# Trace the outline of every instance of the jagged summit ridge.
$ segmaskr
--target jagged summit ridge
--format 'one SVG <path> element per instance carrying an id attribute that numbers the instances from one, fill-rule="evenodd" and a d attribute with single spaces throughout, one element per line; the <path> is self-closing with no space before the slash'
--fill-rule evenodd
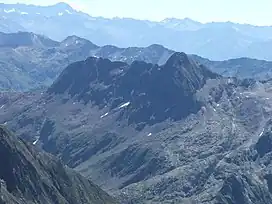
<path id="1" fill-rule="evenodd" d="M 60 3 L 56 3 L 55 5 L 52 5 L 52 7 L 56 7 L 55 6 L 59 8 L 66 9 L 73 9 L 68 3 L 62 2 L 58 2 Z"/>
<path id="2" fill-rule="evenodd" d="M 75 49 L 79 47 L 81 48 L 81 49 L 85 47 L 86 51 L 95 50 L 93 49 L 97 49 L 100 47 L 85 39 L 74 35 L 71 36 L 69 36 L 62 41 L 60 42 L 60 46 L 64 47 L 68 47 L 72 46 Z"/>
<path id="3" fill-rule="evenodd" d="M 2 11 L 3 13 L 8 14 L 30 15 L 34 15 L 35 16 L 40 15 L 44 15 L 48 16 L 53 15 L 51 16 L 57 15 L 61 12 L 68 14 L 72 14 L 72 12 L 75 12 L 74 8 L 72 8 L 69 4 L 62 2 L 56 4 L 47 6 L 43 6 L 28 4 L 23 4 L 19 3 L 15 4 L 10 4 L 0 3 L 0 12 Z"/>
<path id="4" fill-rule="evenodd" d="M 152 124 L 164 120 L 168 117 L 178 120 L 199 109 L 200 105 L 195 98 L 194 94 L 206 83 L 206 80 L 215 78 L 220 76 L 213 73 L 204 67 L 198 65 L 189 59 L 185 53 L 175 53 L 164 65 L 160 66 L 151 64 L 141 61 L 134 61 L 131 65 L 121 62 L 112 62 L 107 59 L 91 57 L 84 61 L 75 63 L 71 65 L 63 72 L 52 86 L 48 90 L 48 94 L 62 94 L 67 93 L 78 100 L 82 100 L 86 103 L 93 103 L 102 108 L 107 106 L 113 109 L 123 103 L 130 102 L 130 108 L 127 114 L 129 123 L 138 123 L 140 122 Z M 149 119 L 153 114 L 153 120 Z M 168 113 L 164 113 L 166 109 Z"/>

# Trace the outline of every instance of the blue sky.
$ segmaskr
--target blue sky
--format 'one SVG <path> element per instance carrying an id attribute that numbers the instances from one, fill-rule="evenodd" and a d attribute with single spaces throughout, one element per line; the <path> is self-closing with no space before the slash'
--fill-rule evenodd
<path id="1" fill-rule="evenodd" d="M 65 2 L 75 7 L 88 13 L 93 16 L 102 16 L 111 18 L 116 16 L 123 17 L 130 17 L 138 19 L 145 19 L 158 21 L 168 17 L 183 18 L 187 17 L 201 22 L 222 21 L 230 21 L 242 23 L 248 23 L 256 25 L 272 25 L 272 14 L 271 10 L 272 6 L 272 0 L 197 0 L 64 0 L 61 2 Z M 59 2 L 58 0 L 0 0 L 0 2 L 7 3 L 14 3 L 18 2 L 31 4 L 44 5 L 53 4 Z"/>

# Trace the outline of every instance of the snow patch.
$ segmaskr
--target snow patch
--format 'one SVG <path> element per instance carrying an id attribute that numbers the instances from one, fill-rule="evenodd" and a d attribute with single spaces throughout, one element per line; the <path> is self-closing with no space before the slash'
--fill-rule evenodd
<path id="1" fill-rule="evenodd" d="M 11 13 L 17 11 L 13 8 L 10 10 L 5 10 L 4 8 L 4 12 L 7 13 Z"/>
<path id="2" fill-rule="evenodd" d="M 150 133 L 146 136 L 150 136 L 148 137 L 152 136 L 152 133 Z"/>
<path id="3" fill-rule="evenodd" d="M 59 16 L 63 16 L 63 13 L 61 12 L 58 13 Z"/>
<path id="4" fill-rule="evenodd" d="M 233 26 L 232 28 L 236 31 L 240 31 L 240 29 L 236 27 Z"/>
<path id="5" fill-rule="evenodd" d="M 3 104 L 0 108 L 0 109 L 4 108 L 4 106 Z"/>
<path id="6" fill-rule="evenodd" d="M 33 145 L 36 145 L 39 140 L 39 138 L 37 138 L 33 143 Z"/>
<path id="7" fill-rule="evenodd" d="M 232 121 L 232 132 L 233 134 L 236 129 L 236 125 L 234 121 Z"/>
<path id="8" fill-rule="evenodd" d="M 264 133 L 264 128 L 261 133 L 260 132 L 259 137 L 261 137 Z"/>
<path id="9" fill-rule="evenodd" d="M 40 15 L 42 13 L 37 13 L 35 14 Z"/>
<path id="10" fill-rule="evenodd" d="M 122 108 L 126 107 L 130 105 L 130 102 L 126 102 L 128 103 L 124 103 L 123 105 L 119 106 L 119 109 Z"/>
<path id="11" fill-rule="evenodd" d="M 215 105 L 218 107 L 221 105 L 219 104 Z"/>
<path id="12" fill-rule="evenodd" d="M 214 108 L 214 110 L 213 108 L 214 112 L 218 111 Z"/>
<path id="13" fill-rule="evenodd" d="M 28 15 L 30 13 L 24 12 L 20 12 L 21 15 Z"/>
<path id="14" fill-rule="evenodd" d="M 64 10 L 69 14 L 72 14 L 72 12 L 68 10 Z"/>
<path id="15" fill-rule="evenodd" d="M 108 112 L 106 113 L 99 118 L 103 118 L 106 117 L 109 113 Z"/>

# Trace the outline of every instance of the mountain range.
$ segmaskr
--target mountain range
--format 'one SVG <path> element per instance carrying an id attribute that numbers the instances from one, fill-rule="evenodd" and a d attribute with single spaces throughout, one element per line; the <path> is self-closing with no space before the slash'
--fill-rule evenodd
<path id="1" fill-rule="evenodd" d="M 0 70 L 0 183 L 0 203 L 15 204 L 45 204 L 49 203 L 64 204 L 111 204 L 120 202 L 126 204 L 169 204 L 272 204 L 272 66 L 270 50 L 272 27 L 244 25 L 229 22 L 223 23 L 200 23 L 187 18 L 182 20 L 171 18 L 158 22 L 121 18 L 108 19 L 100 17 L 94 17 L 76 10 L 63 2 L 55 5 L 46 7 L 20 4 L 0 4 Z"/>
<path id="2" fill-rule="evenodd" d="M 93 17 L 85 13 L 76 10 L 64 3 L 44 7 L 31 5 L 17 4 L 2 4 L 0 6 L 0 32 L 12 33 L 20 31 L 31 32 L 44 35 L 57 41 L 62 41 L 68 36 L 75 35 L 87 39 L 100 46 L 109 45 L 114 45 L 120 47 L 146 47 L 152 44 L 160 44 L 173 50 L 199 55 L 212 60 L 225 60 L 233 58 L 247 57 L 265 60 L 272 60 L 271 44 L 272 26 L 257 26 L 227 22 L 214 22 L 205 24 L 188 19 L 179 19 L 169 18 L 159 22 L 146 21 L 126 18 L 118 18 L 108 19 L 101 17 Z"/>
<path id="3" fill-rule="evenodd" d="M 4 126 L 0 126 L 0 149 L 1 157 L 0 162 L 1 166 L 0 171 L 0 204 L 30 204 L 34 203 L 47 204 L 69 204 L 73 203 L 84 204 L 114 204 L 118 202 L 113 199 L 91 182 L 74 171 L 64 166 L 61 162 L 50 155 L 39 151 L 31 144 L 19 139 Z"/>
<path id="4" fill-rule="evenodd" d="M 52 40 L 44 36 L 26 32 L 9 33 L 0 33 L 0 90 L 28 91 L 29 90 L 50 86 L 57 77 L 68 65 L 77 61 L 84 60 L 90 56 L 107 58 L 116 61 L 122 61 L 130 64 L 135 61 L 144 61 L 150 63 L 163 65 L 175 51 L 166 48 L 160 45 L 154 44 L 147 47 L 138 47 L 120 48 L 110 45 L 100 47 L 85 39 L 75 36 L 70 36 L 60 42 Z M 272 77 L 272 62 L 262 60 L 258 60 L 246 58 L 241 58 L 222 61 L 213 61 L 194 55 L 190 55 L 191 59 L 210 68 L 214 72 L 227 76 L 235 76 L 241 78 L 254 78 L 260 80 L 266 80 Z"/>
<path id="5" fill-rule="evenodd" d="M 6 125 L 24 139 L 61 159 L 65 164 L 89 178 L 103 189 L 115 196 L 123 203 L 182 203 L 223 204 L 270 204 L 272 200 L 271 179 L 271 121 L 272 115 L 271 80 L 259 82 L 253 79 L 239 79 L 232 77 L 224 77 L 211 71 L 204 66 L 196 62 L 184 53 L 174 53 L 163 66 L 139 61 L 128 63 L 93 57 L 69 65 L 45 92 L 1 93 L 0 102 L 0 122 Z"/>

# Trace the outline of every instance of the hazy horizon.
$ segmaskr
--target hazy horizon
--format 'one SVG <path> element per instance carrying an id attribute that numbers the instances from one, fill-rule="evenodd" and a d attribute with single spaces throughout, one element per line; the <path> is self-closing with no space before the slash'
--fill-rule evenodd
<path id="1" fill-rule="evenodd" d="M 231 22 L 243 24 L 249 24 L 259 26 L 272 26 L 272 13 L 271 13 L 268 5 L 272 4 L 269 0 L 263 0 L 251 2 L 244 0 L 237 2 L 233 0 L 226 1 L 224 0 L 206 0 L 208 1 L 194 0 L 189 1 L 183 0 L 141 0 L 135 1 L 117 0 L 113 1 L 107 0 L 65 0 L 61 1 L 55 0 L 48 0 L 43 2 L 35 0 L 8 0 L 2 1 L 0 0 L 0 3 L 10 4 L 19 3 L 39 5 L 45 6 L 48 5 L 53 5 L 62 2 L 66 3 L 73 7 L 74 9 L 82 11 L 92 16 L 96 17 L 113 18 L 117 17 L 122 18 L 130 18 L 142 20 L 157 21 L 161 21 L 168 18 L 184 19 L 187 18 L 203 23 L 216 22 Z"/>

